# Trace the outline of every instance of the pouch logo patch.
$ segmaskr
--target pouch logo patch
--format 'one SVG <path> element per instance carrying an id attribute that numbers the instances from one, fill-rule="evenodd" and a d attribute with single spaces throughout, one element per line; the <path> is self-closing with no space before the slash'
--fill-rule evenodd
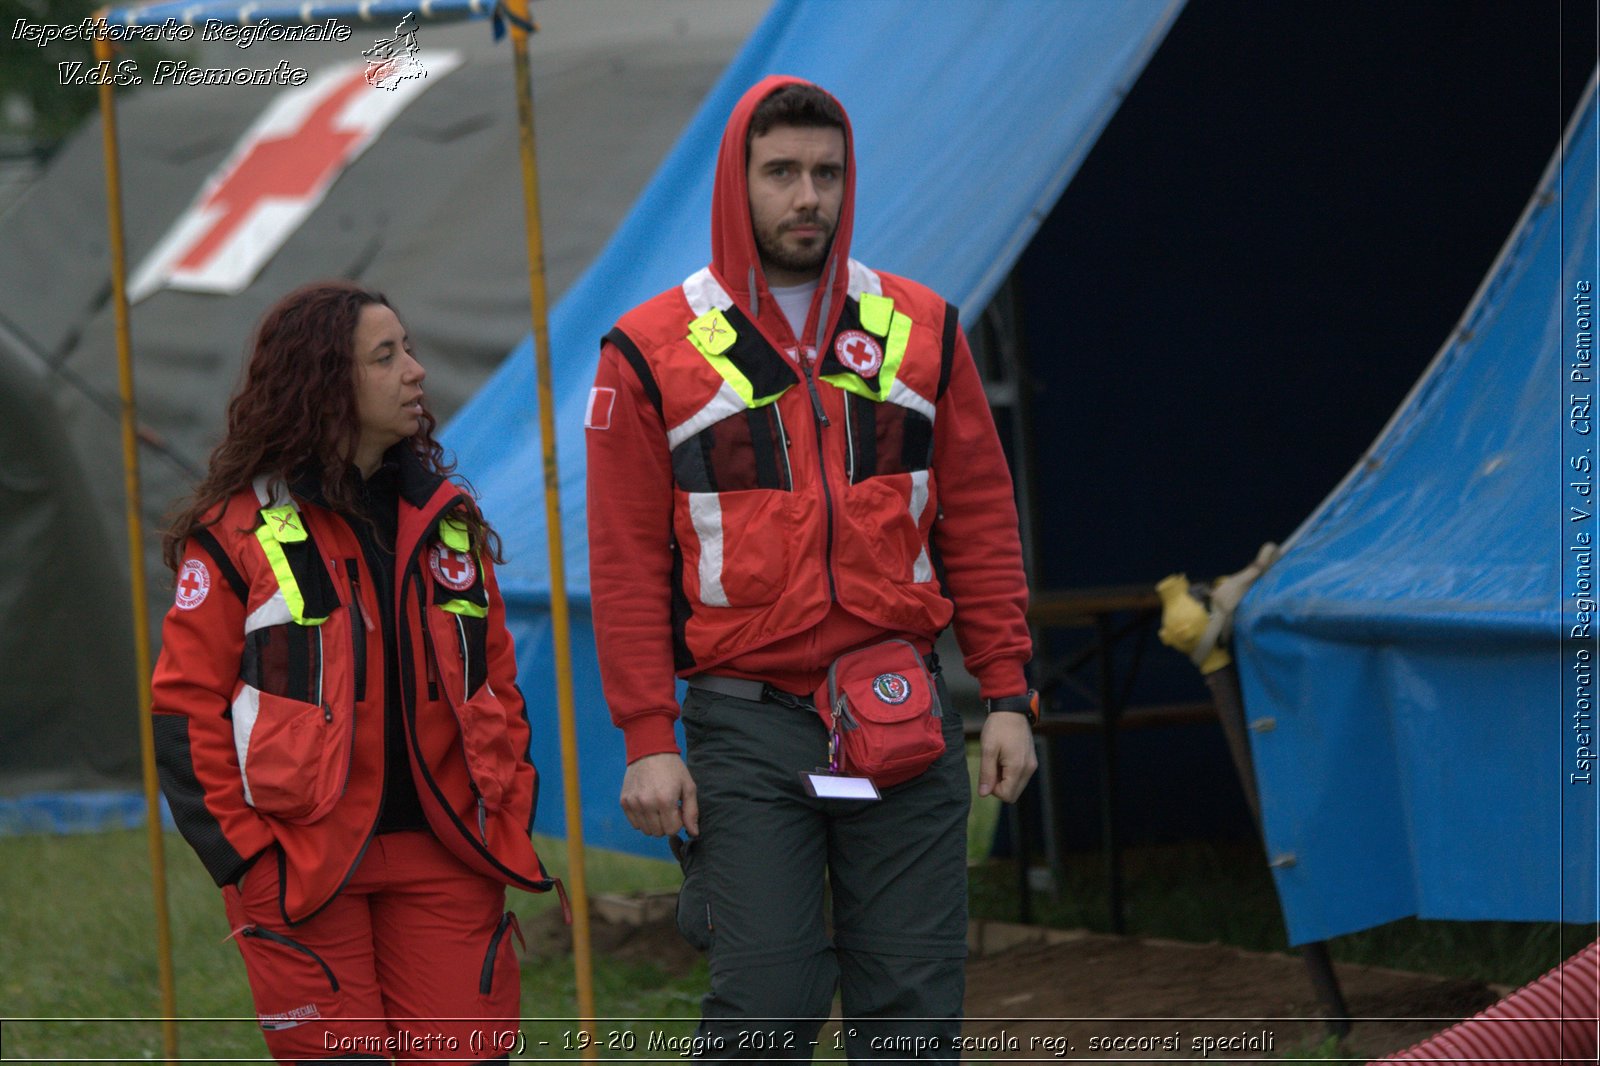
<path id="1" fill-rule="evenodd" d="M 910 683 L 903 675 L 896 673 L 886 673 L 877 676 L 872 683 L 872 689 L 876 697 L 886 704 L 897 705 L 906 701 L 911 693 Z"/>
<path id="2" fill-rule="evenodd" d="M 435 543 L 429 550 L 429 566 L 434 577 L 438 582 L 455 591 L 464 591 L 472 587 L 476 579 L 476 567 L 470 554 L 457 552 L 440 543 Z"/>
<path id="3" fill-rule="evenodd" d="M 176 577 L 175 606 L 183 610 L 192 610 L 200 606 L 206 599 L 211 585 L 211 579 L 207 567 L 199 559 L 188 559 L 181 566 Z"/>
<path id="4" fill-rule="evenodd" d="M 835 353 L 842 364 L 864 377 L 872 377 L 883 365 L 884 353 L 882 348 L 875 338 L 861 330 L 847 330 L 840 334 L 835 343 Z"/>

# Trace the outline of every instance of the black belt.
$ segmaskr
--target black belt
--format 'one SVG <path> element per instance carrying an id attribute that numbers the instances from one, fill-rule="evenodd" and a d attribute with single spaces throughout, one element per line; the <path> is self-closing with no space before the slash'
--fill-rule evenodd
<path id="1" fill-rule="evenodd" d="M 686 684 L 690 687 L 753 702 L 771 702 L 790 707 L 812 709 L 814 706 L 810 697 L 796 695 L 759 681 L 712 674 L 698 674 L 685 678 Z"/>
<path id="2" fill-rule="evenodd" d="M 760 681 L 707 673 L 701 673 L 684 678 L 689 687 L 754 702 L 771 702 L 790 707 L 815 708 L 811 697 L 794 694 Z M 931 675 L 936 679 L 940 671 L 939 660 L 936 652 L 930 652 L 923 660 Z"/>

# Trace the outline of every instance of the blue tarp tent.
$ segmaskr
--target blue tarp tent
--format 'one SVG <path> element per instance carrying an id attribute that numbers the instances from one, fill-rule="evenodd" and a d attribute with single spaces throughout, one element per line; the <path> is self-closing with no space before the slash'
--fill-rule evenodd
<path id="1" fill-rule="evenodd" d="M 574 603 L 573 651 L 586 841 L 597 846 L 661 855 L 666 849 L 629 828 L 616 803 L 624 764 L 621 739 L 605 710 L 587 615 L 583 412 L 598 357 L 598 339 L 624 310 L 691 274 L 708 260 L 712 167 L 726 116 L 743 90 L 769 72 L 806 76 L 831 90 L 849 111 L 858 144 L 858 203 L 853 255 L 872 266 L 916 277 L 957 304 L 968 322 L 983 310 L 1181 9 L 1181 0 L 1132 0 L 1118 4 L 1035 0 L 975 4 L 896 2 L 850 5 L 816 0 L 779 0 L 728 69 L 601 256 L 552 310 L 550 322 L 566 560 Z M 534 724 L 535 756 L 546 776 L 537 825 L 542 832 L 564 834 L 548 615 L 549 583 L 530 341 L 523 345 L 445 430 L 444 441 L 470 474 L 511 560 L 500 573 L 519 650 L 520 677 Z"/>
<path id="2" fill-rule="evenodd" d="M 1361 462 L 1297 531 L 1282 558 L 1253 588 L 1240 609 L 1235 639 L 1268 840 L 1292 943 L 1323 939 L 1402 918 L 1596 921 L 1597 735 L 1595 728 L 1595 448 L 1593 317 L 1597 292 L 1595 83 L 1588 94 L 1516 229 L 1452 335 Z"/>

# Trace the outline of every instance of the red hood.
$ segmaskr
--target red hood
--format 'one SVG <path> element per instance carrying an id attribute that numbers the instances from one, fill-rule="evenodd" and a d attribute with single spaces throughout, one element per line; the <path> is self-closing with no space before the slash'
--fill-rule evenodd
<path id="1" fill-rule="evenodd" d="M 753 112 L 764 98 L 788 84 L 812 84 L 793 76 L 773 75 L 762 79 L 743 95 L 729 117 L 719 151 L 714 186 L 711 227 L 713 274 L 736 303 L 773 338 L 785 336 L 788 331 L 785 319 L 770 294 L 761 265 L 751 223 L 747 179 L 747 133 Z M 824 336 L 830 336 L 844 302 L 848 283 L 848 257 L 853 224 L 855 184 L 855 162 L 852 131 L 846 114 L 844 131 L 846 161 L 842 202 L 828 257 L 823 266 L 813 308 L 814 313 L 820 300 L 826 309 Z M 815 342 L 814 333 L 805 342 Z"/>

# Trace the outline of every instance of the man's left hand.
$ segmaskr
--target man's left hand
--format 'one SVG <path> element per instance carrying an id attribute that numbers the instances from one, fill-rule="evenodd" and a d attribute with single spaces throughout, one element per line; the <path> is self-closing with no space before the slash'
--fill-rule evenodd
<path id="1" fill-rule="evenodd" d="M 1037 760 L 1030 721 L 1026 715 L 1010 712 L 997 712 L 987 715 L 980 736 L 981 759 L 978 790 L 980 798 L 992 794 L 1005 802 L 1015 802 L 1037 768 Z"/>

